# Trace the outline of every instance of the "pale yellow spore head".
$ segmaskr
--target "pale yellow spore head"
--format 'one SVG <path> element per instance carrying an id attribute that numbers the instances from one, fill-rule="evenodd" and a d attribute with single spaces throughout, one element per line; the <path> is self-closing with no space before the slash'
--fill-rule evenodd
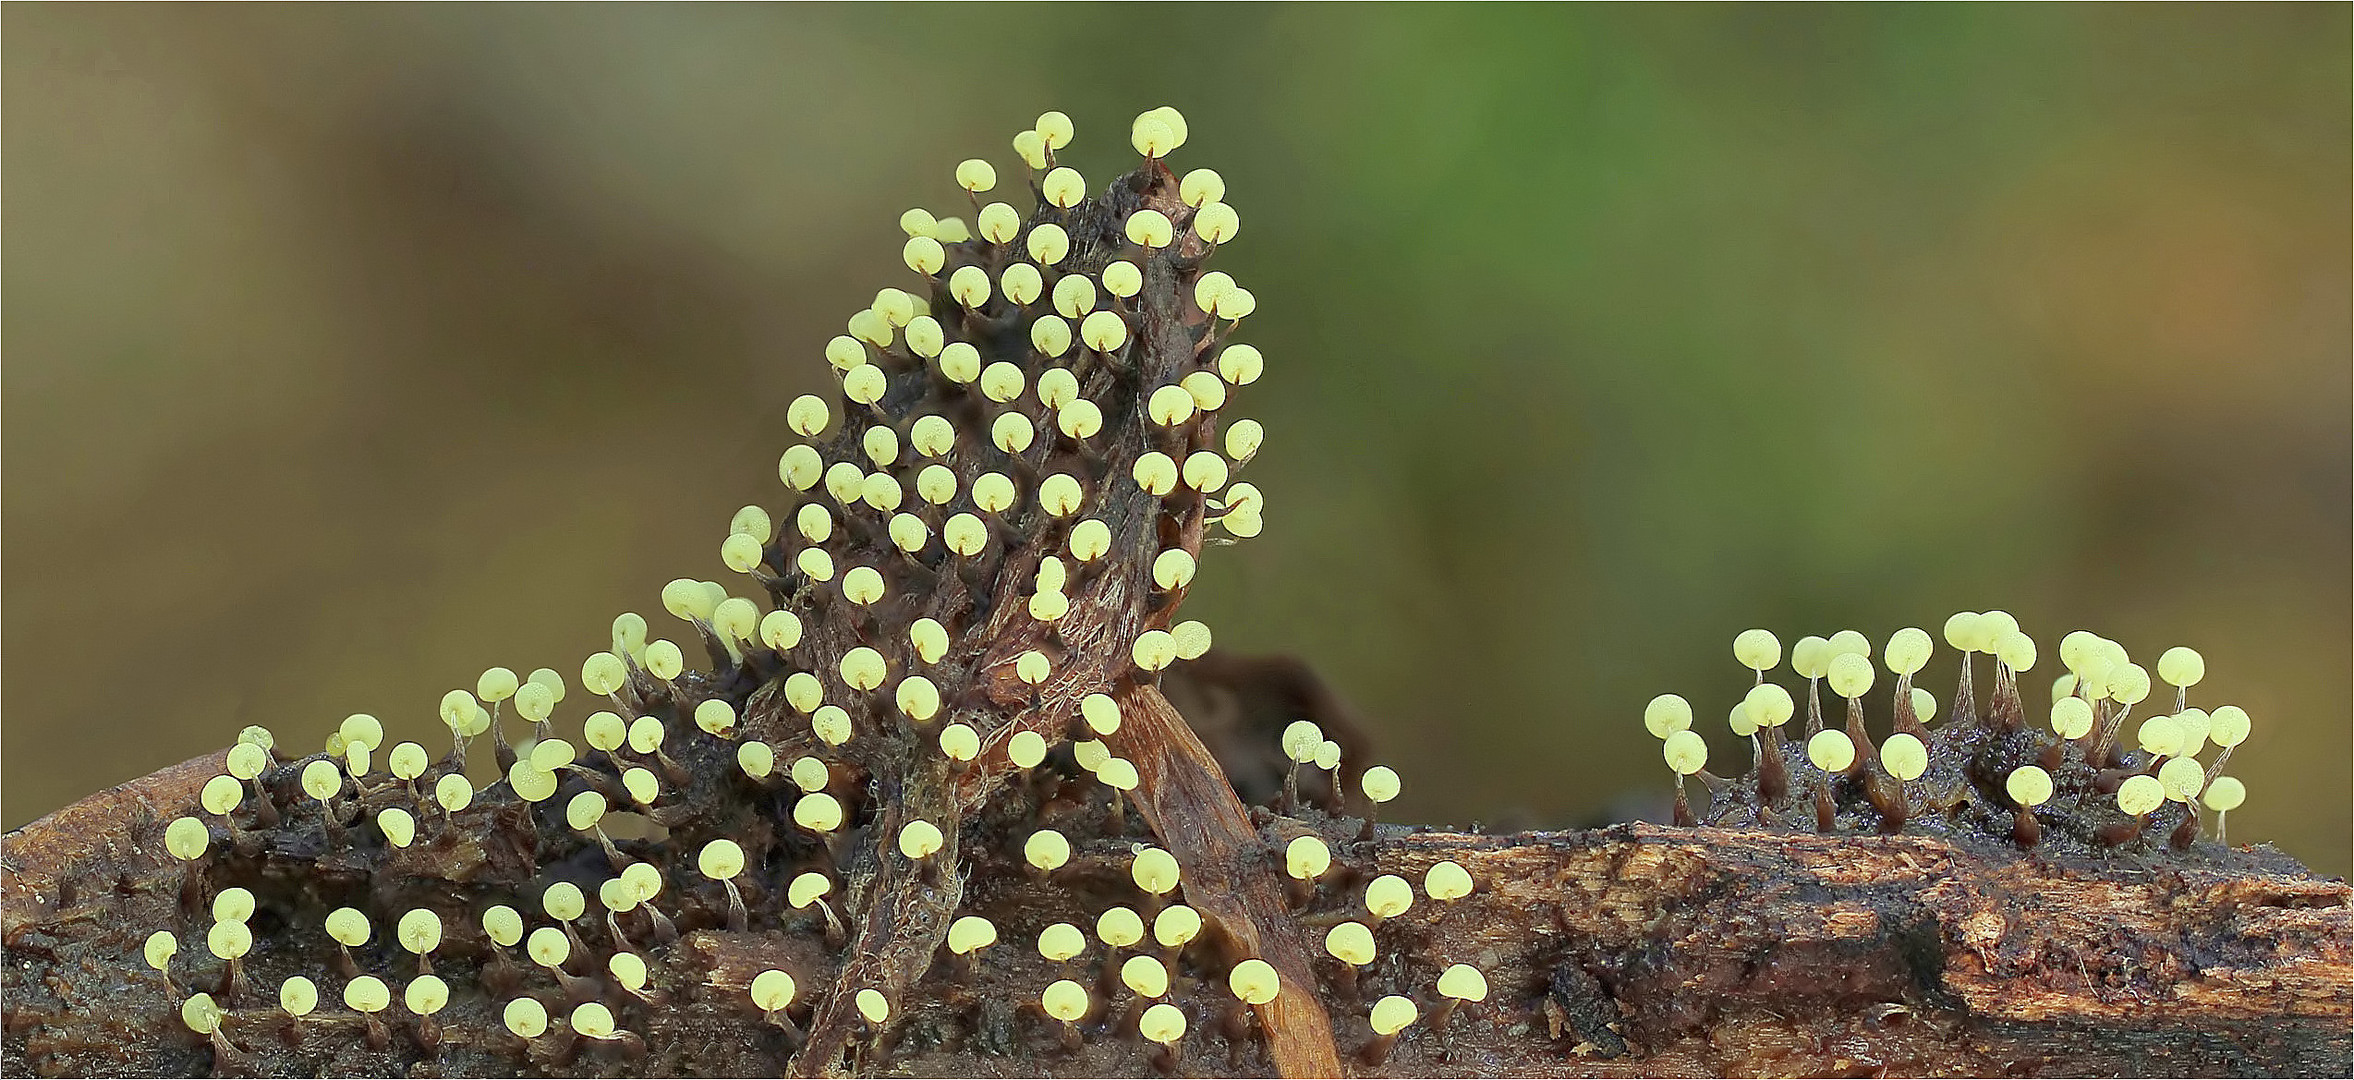
<path id="1" fill-rule="evenodd" d="M 969 762 L 977 756 L 980 748 L 980 739 L 976 729 L 962 723 L 955 723 L 944 726 L 937 741 L 944 755 L 956 762 Z"/>
<path id="2" fill-rule="evenodd" d="M 1169 986 L 1169 974 L 1166 966 L 1152 956 L 1139 955 L 1130 957 L 1122 963 L 1120 971 L 1121 981 L 1134 993 L 1143 998 L 1158 998 L 1167 993 Z"/>
<path id="3" fill-rule="evenodd" d="M 1490 988 L 1482 972 L 1470 965 L 1458 963 L 1447 968 L 1437 981 L 1437 989 L 1442 995 L 1455 1000 L 1474 1003 L 1485 1001 Z"/>
<path id="4" fill-rule="evenodd" d="M 2127 779 L 2116 791 L 2116 802 L 2119 809 L 2128 815 L 2138 817 L 2153 812 L 2167 800 L 2164 786 L 2157 777 L 2146 775 L 2135 775 Z"/>
<path id="5" fill-rule="evenodd" d="M 2094 721 L 2094 714 L 2090 704 L 2080 697 L 2064 697 L 2054 702 L 2050 711 L 2050 725 L 2055 733 L 2063 739 L 2082 739 L 2091 731 Z"/>
<path id="6" fill-rule="evenodd" d="M 1904 676 L 1917 674 L 1933 655 L 1934 643 L 1927 630 L 1915 627 L 1908 627 L 1895 632 L 1890 638 L 1883 651 L 1883 661 L 1892 673 Z"/>
<path id="7" fill-rule="evenodd" d="M 1280 994 L 1281 981 L 1273 966 L 1258 958 L 1250 958 L 1239 963 L 1229 972 L 1228 981 L 1229 989 L 1239 1001 L 1252 1005 L 1263 1005 L 1273 1001 Z"/>
<path id="8" fill-rule="evenodd" d="M 1186 1014 L 1175 1005 L 1164 1002 L 1149 1007 L 1139 1020 L 1139 1033 L 1152 1042 L 1165 1046 L 1172 1046 L 1182 1038 L 1187 1028 Z"/>
<path id="9" fill-rule="evenodd" d="M 1091 1009 L 1091 1000 L 1088 992 L 1080 983 L 1067 979 L 1060 979 L 1049 985 L 1041 994 L 1041 1007 L 1051 1017 L 1067 1024 L 1076 1022 L 1084 1018 Z"/>
<path id="10" fill-rule="evenodd" d="M 1373 962 L 1377 954 L 1374 938 L 1370 930 L 1363 923 L 1348 921 L 1333 926 L 1325 936 L 1324 947 L 1328 954 L 1352 966 L 1362 967 Z"/>
<path id="11" fill-rule="evenodd" d="M 1097 937 L 1108 945 L 1118 948 L 1126 948 L 1134 945 L 1143 938 L 1145 931 L 1144 923 L 1135 911 L 1125 906 L 1115 906 L 1102 914 L 1097 921 Z"/>
<path id="12" fill-rule="evenodd" d="M 1329 846 L 1319 838 L 1311 836 L 1302 836 L 1290 841 L 1285 850 L 1285 866 L 1287 874 L 1293 878 L 1304 881 L 1313 881 L 1323 876 L 1330 869 L 1331 857 Z"/>
<path id="13" fill-rule="evenodd" d="M 1831 773 L 1843 773 L 1855 763 L 1856 749 L 1852 740 L 1843 730 L 1823 730 L 1810 738 L 1807 745 L 1808 760 L 1818 768 Z"/>
<path id="14" fill-rule="evenodd" d="M 1199 913 L 1191 907 L 1183 904 L 1175 904 L 1160 910 L 1153 922 L 1153 936 L 1155 941 L 1167 948 L 1181 948 L 1192 941 L 1202 929 L 1203 923 Z"/>
<path id="15" fill-rule="evenodd" d="M 929 821 L 917 819 L 902 827 L 899 834 L 897 846 L 901 854 L 912 860 L 922 860 L 941 850 L 944 844 L 944 837 L 940 829 Z"/>
<path id="16" fill-rule="evenodd" d="M 2210 725 L 2209 738 L 2219 746 L 2236 747 L 2248 737 L 2252 728 L 2251 719 L 2244 709 L 2235 705 L 2225 705 L 2214 710 L 2210 715 Z"/>
<path id="17" fill-rule="evenodd" d="M 2047 771 L 2038 766 L 2028 765 L 2013 770 L 2005 780 L 2005 792 L 2016 805 L 2023 807 L 2039 806 L 2048 800 L 2054 792 L 2053 779 Z"/>
<path id="18" fill-rule="evenodd" d="M 1929 761 L 1926 746 L 1915 736 L 1908 733 L 1897 733 L 1889 738 L 1880 748 L 1882 764 L 1892 776 L 1901 781 L 1915 780 L 1926 771 Z"/>
<path id="19" fill-rule="evenodd" d="M 748 989 L 749 995 L 755 1006 L 766 1012 L 774 1012 L 787 1008 L 797 996 L 797 983 L 790 974 L 779 969 L 768 969 L 755 976 Z"/>
<path id="20" fill-rule="evenodd" d="M 1733 649 L 1736 660 L 1744 666 L 1762 673 L 1771 669 L 1780 663 L 1782 655 L 1782 647 L 1778 638 L 1766 629 L 1750 629 L 1742 632 L 1734 638 Z"/>
<path id="21" fill-rule="evenodd" d="M 1687 730 L 1671 734 L 1663 743 L 1663 759 L 1676 774 L 1688 776 L 1698 773 L 1705 767 L 1708 755 L 1706 742 L 1695 732 Z"/>
<path id="22" fill-rule="evenodd" d="M 1181 874 L 1177 861 L 1171 853 L 1161 848 L 1149 847 L 1135 855 L 1131 868 L 1131 876 L 1138 887 L 1153 895 L 1166 895 L 1177 887 Z"/>
<path id="23" fill-rule="evenodd" d="M 534 998 L 522 997 L 508 1002 L 502 1013 L 502 1023 L 510 1033 L 525 1039 L 534 1039 L 547 1031 L 548 1017 L 544 1006 Z"/>
<path id="24" fill-rule="evenodd" d="M 1365 893 L 1365 907 L 1370 914 L 1384 919 L 1396 917 L 1411 908 L 1414 898 L 1411 884 L 1403 878 L 1393 874 L 1386 874 L 1376 878 L 1368 884 Z"/>
<path id="25" fill-rule="evenodd" d="M 1418 1008 L 1411 999 L 1401 995 L 1388 995 L 1379 1000 L 1372 1008 L 1369 1015 L 1369 1024 L 1376 1034 L 1384 1037 L 1395 1036 L 1419 1017 Z"/>
<path id="26" fill-rule="evenodd" d="M 1028 864 L 1040 870 L 1050 872 L 1066 864 L 1071 854 L 1071 847 L 1067 839 L 1058 831 L 1051 829 L 1040 829 L 1029 836 L 1024 845 L 1024 858 Z"/>
<path id="27" fill-rule="evenodd" d="M 1476 885 L 1466 868 L 1451 860 L 1435 863 L 1426 873 L 1424 880 L 1424 893 L 1435 901 L 1451 901 L 1470 895 Z"/>
<path id="28" fill-rule="evenodd" d="M 1833 657 L 1827 667 L 1827 681 L 1834 693 L 1843 698 L 1856 699 L 1869 692 L 1875 680 L 1875 669 L 1867 657 L 1854 653 L 1842 653 Z"/>
<path id="29" fill-rule="evenodd" d="M 1762 727 L 1778 727 L 1788 722 L 1795 714 L 1795 701 L 1784 687 L 1773 683 L 1761 683 L 1752 687 L 1743 699 L 1751 721 Z"/>
<path id="30" fill-rule="evenodd" d="M 1056 963 L 1065 962 L 1081 954 L 1086 949 L 1086 936 L 1077 926 L 1066 922 L 1056 922 L 1042 930 L 1037 940 L 1037 950 L 1042 957 Z"/>
<path id="31" fill-rule="evenodd" d="M 2196 685 L 2203 679 L 2205 672 L 2204 659 L 2200 653 L 2187 647 L 2177 646 L 2167 650 L 2161 655 L 2157 667 L 2159 678 L 2169 685 L 2184 688 Z"/>
<path id="32" fill-rule="evenodd" d="M 992 921 L 980 916 L 966 915 L 958 918 L 950 925 L 946 941 L 951 952 L 961 955 L 969 955 L 998 942 L 998 933 Z"/>

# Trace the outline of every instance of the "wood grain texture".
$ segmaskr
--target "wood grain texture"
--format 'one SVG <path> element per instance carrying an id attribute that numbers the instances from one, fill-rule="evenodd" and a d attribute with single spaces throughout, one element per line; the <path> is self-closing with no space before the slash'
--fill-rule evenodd
<path id="1" fill-rule="evenodd" d="M 1632 825 L 1589 831 L 1490 836 L 1394 829 L 1357 842 L 1353 822 L 1256 817 L 1269 850 L 1308 830 L 1331 841 L 1340 865 L 1306 910 L 1274 914 L 1321 926 L 1343 914 L 1374 873 L 1421 874 L 1443 858 L 1469 868 L 1478 889 L 1462 901 L 1420 903 L 1378 928 L 1382 956 L 1362 974 L 1354 995 L 1322 990 L 1348 1070 L 1369 1075 L 2343 1075 L 2354 1046 L 2354 896 L 2265 848 L 2077 864 L 1916 836 L 1855 837 Z M 0 878 L 6 965 L 4 1066 L 10 1074 L 192 1075 L 215 1068 L 214 1049 L 179 1025 L 173 997 L 137 957 L 143 936 L 176 916 L 182 871 L 160 851 L 161 808 L 183 805 L 212 766 L 210 755 L 95 796 L 6 836 Z M 731 1002 L 751 975 L 808 944 L 757 928 L 749 935 L 700 930 L 679 942 L 661 975 L 666 1001 L 645 1030 L 649 1058 L 519 1043 L 481 1012 L 454 1005 L 437 1057 L 397 1034 L 390 1049 L 368 1050 L 354 1018 L 324 1006 L 291 1050 L 258 1006 L 231 1029 L 248 1057 L 220 1065 L 266 1073 L 439 1071 L 447 1075 L 529 1073 L 741 1075 L 775 1068 L 786 1044 Z M 948 979 L 944 962 L 878 1070 L 919 1075 L 1151 1075 L 1156 1069 L 1134 1035 L 1104 1034 L 1069 1052 L 1050 1023 L 1022 1005 L 1056 974 L 1030 949 L 998 948 L 975 980 Z M 1122 873 L 1117 854 L 1086 854 L 1054 879 L 982 891 L 969 902 L 1007 927 L 1091 918 Z M 1221 1023 L 1218 986 L 1182 987 L 1198 1025 L 1175 1069 L 1185 1074 L 1265 1073 L 1270 1063 L 1247 1026 Z M 1378 1069 L 1353 1056 L 1369 1041 L 1364 1008 L 1385 992 L 1416 996 L 1425 1013 Z M 1494 993 L 1434 1029 L 1432 981 L 1454 961 L 1482 967 Z"/>

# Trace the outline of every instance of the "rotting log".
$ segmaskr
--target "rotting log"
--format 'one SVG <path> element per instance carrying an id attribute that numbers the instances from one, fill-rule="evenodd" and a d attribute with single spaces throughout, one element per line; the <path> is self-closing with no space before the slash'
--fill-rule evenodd
<path id="1" fill-rule="evenodd" d="M 1377 872 L 1419 877 L 1442 858 L 1467 866 L 1478 888 L 1461 901 L 1425 901 L 1379 927 L 1382 957 L 1359 978 L 1359 999 L 1327 1001 L 1348 1067 L 1370 1075 L 2344 1075 L 2354 1048 L 2354 900 L 2344 882 L 2315 878 L 2287 857 L 2261 847 L 2201 860 L 2070 861 L 1919 836 L 1860 837 L 1643 825 L 1497 836 L 1388 828 L 1360 843 L 1337 823 L 1261 817 L 1270 850 L 1305 830 L 1327 836 L 1346 869 L 1324 891 L 1348 896 Z M 348 1035 L 357 1018 L 324 1006 L 298 1051 L 269 1030 L 232 1029 L 247 1058 L 216 1062 L 214 1047 L 179 1024 L 176 998 L 139 959 L 144 934 L 174 918 L 183 870 L 148 839 L 217 767 L 211 754 L 99 794 L 7 835 L 0 856 L 0 943 L 5 945 L 5 1034 L 0 1065 L 9 1074 L 189 1075 L 220 1071 L 518 1073 L 753 1075 L 775 1067 L 777 1035 L 718 1005 L 802 942 L 767 933 L 694 932 L 678 947 L 641 1061 L 588 1052 L 562 1061 L 505 1036 L 488 1017 L 449 1014 L 433 1061 L 414 1045 L 370 1052 Z M 1155 1070 L 1135 1038 L 1104 1037 L 1067 1052 L 1025 996 L 1057 976 L 1048 962 L 1018 946 L 991 954 L 987 978 L 956 983 L 910 1015 L 882 1065 L 917 1075 L 1149 1075 Z M 1012 928 L 1090 917 L 1121 877 L 1116 854 L 1085 854 L 1052 883 L 1017 882 L 972 897 L 973 908 Z M 1378 1069 L 1351 1055 L 1369 1040 L 1364 1007 L 1384 992 L 1415 995 L 1431 1019 L 1430 980 L 1452 961 L 1484 969 L 1493 992 L 1437 1028 L 1417 1023 Z M 1182 1073 L 1264 1072 L 1266 1062 L 1208 1022 L 1175 1067 Z"/>

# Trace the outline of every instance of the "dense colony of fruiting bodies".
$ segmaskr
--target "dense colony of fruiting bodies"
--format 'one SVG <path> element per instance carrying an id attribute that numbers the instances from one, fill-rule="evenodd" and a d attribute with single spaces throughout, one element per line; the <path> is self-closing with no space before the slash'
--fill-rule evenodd
<path id="1" fill-rule="evenodd" d="M 1960 656 L 1960 676 L 1949 718 L 1934 728 L 1935 700 L 1912 680 L 1931 660 L 1934 639 L 1920 627 L 1898 630 L 1886 643 L 1879 660 L 1891 674 L 1889 731 L 1876 741 L 1867 729 L 1865 703 L 1877 682 L 1870 641 L 1856 631 L 1802 639 L 1789 649 L 1789 669 L 1806 680 L 1803 736 L 1784 733 L 1798 713 L 1798 698 L 1768 677 L 1783 661 L 1782 643 L 1766 629 L 1747 630 L 1734 640 L 1735 659 L 1756 673 L 1756 684 L 1729 712 L 1732 734 L 1750 739 L 1752 770 L 1734 781 L 1707 772 L 1708 744 L 1692 727 L 1693 709 L 1683 697 L 1666 693 L 1650 701 L 1643 718 L 1676 778 L 1678 824 L 1696 822 L 1684 778 L 1697 775 L 1711 792 L 1705 816 L 1712 824 L 1798 827 L 1827 832 L 1895 832 L 1910 825 L 2085 852 L 2157 845 L 2186 850 L 2199 839 L 2202 807 L 2213 812 L 2216 838 L 2224 836 L 2224 818 L 2246 797 L 2243 782 L 2222 773 L 2226 760 L 2251 731 L 2247 712 L 2229 704 L 2210 711 L 2189 705 L 2189 689 L 2205 678 L 2204 658 L 2189 647 L 2170 648 L 2157 661 L 2156 678 L 2172 691 L 2153 696 L 2153 677 L 2116 643 L 2080 629 L 2063 637 L 2057 650 L 2066 672 L 2053 683 L 2047 721 L 2031 720 L 2018 682 L 2037 661 L 2037 646 L 2006 611 L 1956 613 L 1943 626 L 1943 638 Z M 1982 706 L 1973 685 L 1973 657 L 1991 656 L 1994 681 Z M 1825 722 L 1821 690 L 1826 683 L 1846 712 Z M 2210 745 L 2218 749 L 2210 763 L 2197 760 Z"/>
<path id="2" fill-rule="evenodd" d="M 1231 393 L 1261 376 L 1260 351 L 1228 339 L 1256 299 L 1205 260 L 1240 228 L 1217 173 L 1170 171 L 1186 122 L 1165 107 L 1136 118 L 1131 139 L 1145 162 L 1095 194 L 1059 156 L 1074 134 L 1068 117 L 1050 111 L 1015 139 L 1035 209 L 984 200 L 1000 183 L 986 161 L 956 167 L 974 222 L 909 210 L 902 256 L 925 287 L 883 290 L 824 347 L 840 392 L 793 401 L 779 497 L 735 514 L 718 554 L 757 600 L 710 581 L 674 580 L 661 601 L 687 632 L 684 648 L 627 613 L 577 674 L 492 668 L 439 702 L 449 750 L 389 738 L 374 716 L 352 715 L 317 754 L 291 755 L 263 728 L 245 730 L 189 815 L 168 823 L 163 843 L 187 868 L 182 925 L 155 930 L 145 955 L 224 1068 L 274 1039 L 324 1069 L 338 1039 L 410 1060 L 439 1054 L 452 1033 L 550 1069 L 645 1055 L 677 956 L 695 934 L 796 941 L 721 1003 L 770 1037 L 778 1068 L 813 1074 L 885 1062 L 900 1019 L 933 982 L 986 983 L 991 953 L 1034 949 L 1064 977 L 994 990 L 1047 1047 L 1120 1041 L 1172 1068 L 1208 1021 L 1233 1054 L 1264 1036 L 1278 998 L 1306 993 L 1359 1013 L 1373 1036 L 1354 1051 L 1377 1062 L 1411 1025 L 1439 1026 L 1487 991 L 1481 972 L 1464 964 L 1386 967 L 1376 996 L 1357 977 L 1378 954 L 1377 925 L 1418 901 L 1416 882 L 1359 876 L 1314 837 L 1256 855 L 1272 896 L 1289 880 L 1296 938 L 1324 945 L 1256 955 L 1229 899 L 1239 882 L 1188 879 L 1195 835 L 1158 836 L 1139 812 L 1165 748 L 1148 727 L 1158 674 L 1209 649 L 1207 626 L 1173 620 L 1206 545 L 1259 533 L 1264 498 L 1238 477 L 1265 434 L 1255 420 L 1227 419 Z M 1055 876 L 1080 857 L 1125 864 L 1134 887 L 1089 926 L 1001 927 L 959 905 L 996 877 Z M 1282 736 L 1293 768 L 1282 809 L 1297 809 L 1303 768 L 1334 810 L 1343 809 L 1340 746 L 1304 720 Z M 1473 888 L 1462 868 L 1444 863 L 1418 885 L 1424 903 L 1458 899 Z M 1396 773 L 1350 770 L 1358 812 L 1397 795 Z M 320 940 L 333 951 L 289 956 L 270 937 Z M 588 698 L 575 727 L 558 716 L 573 686 Z"/>
<path id="3" fill-rule="evenodd" d="M 840 392 L 793 401 L 779 497 L 734 514 L 718 555 L 759 600 L 687 578 L 662 589 L 662 606 L 692 633 L 685 648 L 626 613 L 577 676 L 494 667 L 438 704 L 452 744 L 438 756 L 363 714 L 346 719 L 320 754 L 291 755 L 263 728 L 244 730 L 193 808 L 161 829 L 164 848 L 187 865 L 179 925 L 154 930 L 144 956 L 222 1069 L 248 1062 L 266 1041 L 308 1069 L 385 1070 L 464 1050 L 549 1071 L 623 1065 L 663 1051 L 661 1013 L 685 994 L 734 1017 L 781 1072 L 885 1068 L 909 1015 L 988 990 L 964 1037 L 1002 1052 L 1073 1055 L 1111 1045 L 1165 1070 L 1214 1043 L 1239 1070 L 1331 1073 L 1341 1051 L 1372 1067 L 1418 1030 L 1442 1041 L 1489 997 L 1487 975 L 1461 958 L 1405 951 L 1383 925 L 1421 904 L 1449 905 L 1478 887 L 1463 866 L 1440 861 L 1414 882 L 1351 858 L 1400 782 L 1388 767 L 1343 768 L 1341 745 L 1304 719 L 1281 733 L 1289 774 L 1274 805 L 1310 828 L 1274 844 L 1188 780 L 1157 679 L 1210 649 L 1209 628 L 1174 618 L 1206 547 L 1260 532 L 1264 496 L 1238 477 L 1265 437 L 1255 420 L 1225 420 L 1233 392 L 1262 374 L 1260 351 L 1228 339 L 1256 298 L 1205 261 L 1241 227 L 1216 173 L 1169 169 L 1187 125 L 1165 107 L 1137 117 L 1130 134 L 1145 163 L 1096 193 L 1059 156 L 1074 132 L 1059 112 L 1014 138 L 1035 208 L 983 201 L 999 180 L 985 161 L 957 166 L 974 220 L 908 211 L 902 257 L 924 289 L 884 289 L 824 347 Z M 1711 823 L 1855 832 L 1924 827 L 2090 850 L 2197 840 L 2200 804 L 2222 817 L 2245 793 L 2221 766 L 2249 729 L 2244 711 L 2188 706 L 2204 662 L 2179 648 L 2157 664 L 2175 705 L 2128 728 L 2152 681 L 2116 644 L 2081 632 L 2064 639 L 2049 733 L 2028 719 L 2017 683 L 2036 651 L 2007 614 L 1956 615 L 1944 633 L 1965 660 L 1950 720 L 1932 729 L 1929 695 L 1910 683 L 1931 657 L 1930 635 L 1904 629 L 1881 650 L 1894 679 L 1892 732 L 1872 739 L 1862 704 L 1876 681 L 1869 642 L 1852 632 L 1797 643 L 1790 667 L 1807 680 L 1804 738 L 1784 736 L 1798 698 L 1767 679 L 1784 650 L 1765 630 L 1741 634 L 1734 651 L 1758 682 L 1730 715 L 1757 767 L 1738 781 L 1715 778 L 1685 700 L 1662 694 L 1644 717 L 1678 779 L 1677 821 L 1695 823 L 1683 778 L 1705 782 Z M 1105 907 L 1087 920 L 998 925 L 969 901 L 1084 872 Z M 716 934 L 769 961 L 731 981 L 681 982 Z M 1971 687 L 1970 655 L 1996 658 L 1983 713 Z M 1036 978 L 1016 986 L 990 969 L 1011 949 Z M 1848 701 L 1844 725 L 1824 722 L 1819 686 Z M 589 700 L 577 725 L 557 715 L 575 684 Z M 1336 1048 L 1324 1010 L 1352 1015 Z M 1211 858 L 1239 836 L 1242 862 Z"/>

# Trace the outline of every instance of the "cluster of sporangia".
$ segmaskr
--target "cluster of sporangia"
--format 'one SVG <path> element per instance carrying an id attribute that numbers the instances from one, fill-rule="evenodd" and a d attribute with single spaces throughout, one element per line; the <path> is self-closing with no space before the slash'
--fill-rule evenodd
<path id="1" fill-rule="evenodd" d="M 2166 846 L 2185 850 L 2198 839 L 2202 806 L 2215 812 L 2215 836 L 2222 841 L 2225 816 L 2245 799 L 2244 784 L 2221 770 L 2251 729 L 2247 712 L 2230 704 L 2210 711 L 2189 705 L 2189 689 L 2205 677 L 2204 658 L 2187 647 L 2170 648 L 2157 660 L 2157 679 L 2173 688 L 2170 708 L 2149 701 L 2153 677 L 2116 643 L 2080 629 L 2063 637 L 2058 652 L 2067 671 L 2053 685 L 2047 723 L 2030 721 L 2017 679 L 2036 664 L 2037 645 L 2006 612 L 1958 613 L 1945 622 L 1943 637 L 1961 656 L 1958 690 L 1948 721 L 1931 729 L 1935 700 L 1912 681 L 1933 655 L 1932 635 L 1918 627 L 1898 630 L 1882 649 L 1881 661 L 1894 676 L 1889 732 L 1876 743 L 1867 730 L 1865 701 L 1876 681 L 1869 640 L 1855 631 L 1801 639 L 1789 651 L 1790 669 L 1806 681 L 1804 737 L 1783 733 L 1798 711 L 1793 693 L 1766 678 L 1784 659 L 1780 641 L 1766 629 L 1744 631 L 1733 642 L 1736 660 L 1756 672 L 1756 684 L 1728 715 L 1732 732 L 1751 741 L 1753 770 L 1736 781 L 1707 772 L 1708 746 L 1691 728 L 1692 708 L 1681 696 L 1663 694 L 1648 704 L 1644 721 L 1676 776 L 1678 824 L 1695 823 L 1683 778 L 1697 775 L 1712 793 L 1707 817 L 1715 824 L 1797 826 L 1823 831 L 1897 831 L 1911 824 L 2007 839 L 2024 848 L 2057 843 L 2078 851 L 2112 850 L 2165 837 Z M 1973 657 L 1992 656 L 1994 683 L 1982 713 L 1972 688 Z M 1846 705 L 1844 727 L 1825 725 L 1819 689 L 1824 682 Z M 2197 760 L 2210 743 L 2219 749 L 2210 763 Z"/>
<path id="2" fill-rule="evenodd" d="M 840 394 L 794 400 L 787 422 L 805 441 L 781 455 L 782 513 L 751 505 L 736 513 L 719 554 L 767 603 L 709 581 L 674 580 L 661 599 L 701 644 L 708 670 L 628 613 L 578 674 L 594 705 L 574 735 L 555 726 L 568 684 L 557 671 L 492 668 L 439 703 L 454 745 L 439 756 L 352 715 L 318 755 L 288 756 L 263 728 L 246 728 L 201 795 L 201 812 L 169 823 L 164 844 L 187 865 L 183 927 L 155 931 L 145 956 L 183 1001 L 183 1020 L 226 1061 L 265 1037 L 296 1049 L 363 1037 L 375 1050 L 432 1055 L 458 1016 L 550 1068 L 592 1053 L 643 1055 L 682 936 L 704 929 L 793 934 L 822 944 L 822 966 L 760 971 L 728 999 L 750 1025 L 767 1025 L 781 1064 L 799 1052 L 875 1052 L 919 987 L 846 962 L 907 946 L 867 924 L 872 906 L 975 874 L 1053 875 L 1079 852 L 1125 859 L 1137 891 L 1086 928 L 1061 921 L 1000 945 L 998 926 L 973 913 L 930 927 L 910 976 L 970 981 L 991 949 L 1036 948 L 1065 978 L 1008 988 L 1046 1045 L 1128 1039 L 1170 1065 L 1205 1018 L 1247 1035 L 1249 1009 L 1285 992 L 1270 964 L 1217 951 L 1173 859 L 1121 807 L 1139 772 L 1100 741 L 1122 725 L 1114 691 L 1209 649 L 1205 625 L 1170 622 L 1211 524 L 1238 538 L 1261 531 L 1262 495 L 1233 476 L 1261 446 L 1258 422 L 1216 423 L 1233 389 L 1260 377 L 1260 351 L 1225 340 L 1255 298 L 1204 260 L 1240 228 L 1215 172 L 1171 173 L 1164 157 L 1186 139 L 1184 119 L 1166 107 L 1137 117 L 1131 136 L 1146 162 L 1092 197 L 1080 173 L 1056 162 L 1074 130 L 1053 111 L 1014 139 L 1036 208 L 981 201 L 999 182 L 986 161 L 958 165 L 975 223 L 909 210 L 903 255 L 923 290 L 884 289 L 825 348 Z M 1368 1011 L 1374 1061 L 1416 1020 L 1442 1028 L 1459 1003 L 1484 1000 L 1485 978 L 1467 965 L 1382 978 L 1395 992 L 1367 1004 L 1352 976 L 1376 957 L 1375 928 L 1416 902 L 1412 884 L 1388 875 L 1321 900 L 1352 908 L 1324 935 L 1340 1003 Z M 1359 882 L 1322 841 L 1305 837 L 1267 855 L 1291 875 L 1299 904 Z M 1340 777 L 1338 747 L 1304 720 L 1283 737 L 1292 761 Z M 292 957 L 256 945 L 259 930 L 320 927 L 334 952 Z M 1421 885 L 1430 900 L 1458 900 L 1474 887 L 1462 867 L 1444 862 Z M 499 775 L 480 787 L 466 773 L 469 743 L 488 733 Z M 982 821 L 1017 821 L 1018 850 L 977 850 Z M 1375 766 L 1357 784 L 1369 803 L 1396 796 L 1396 773 Z"/>

